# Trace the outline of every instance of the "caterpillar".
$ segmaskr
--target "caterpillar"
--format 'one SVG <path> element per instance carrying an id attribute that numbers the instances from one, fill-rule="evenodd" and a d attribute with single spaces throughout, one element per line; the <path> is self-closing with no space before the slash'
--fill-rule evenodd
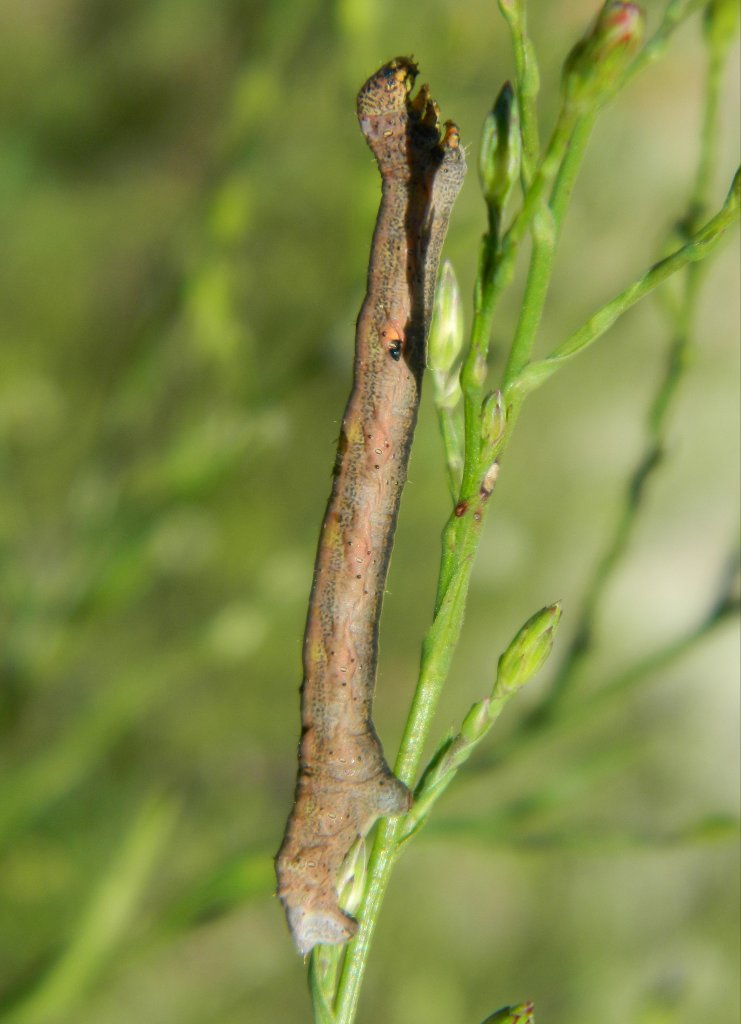
<path id="1" fill-rule="evenodd" d="M 318 943 L 339 944 L 351 939 L 358 923 L 338 906 L 336 875 L 353 842 L 380 817 L 401 814 L 411 806 L 411 792 L 389 769 L 371 719 L 376 672 L 380 612 L 397 517 L 418 410 L 438 264 L 451 210 L 463 182 L 466 166 L 457 127 L 447 121 L 441 138 L 438 109 L 425 85 L 413 99 L 411 93 L 418 70 L 412 60 L 399 57 L 382 66 L 361 88 L 357 102 L 358 121 L 382 174 L 382 196 L 371 247 L 366 294 L 357 321 L 353 386 L 342 422 L 330 496 L 320 534 L 304 640 L 301 697 L 302 732 L 294 803 L 276 861 L 277 888 L 297 950 L 304 956 Z"/>

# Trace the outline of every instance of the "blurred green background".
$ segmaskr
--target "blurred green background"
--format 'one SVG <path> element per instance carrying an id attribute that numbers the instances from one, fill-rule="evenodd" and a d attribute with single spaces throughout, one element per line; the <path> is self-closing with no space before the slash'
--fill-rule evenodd
<path id="1" fill-rule="evenodd" d="M 10 0 L 1 6 L 0 231 L 0 558 L 2 702 L 0 706 L 0 1014 L 16 1024 L 234 1024 L 309 1020 L 305 976 L 273 894 L 272 867 L 294 786 L 301 639 L 314 553 L 351 366 L 353 332 L 379 193 L 378 175 L 354 119 L 356 89 L 381 62 L 398 53 L 413 53 L 443 110 L 461 126 L 472 169 L 453 218 L 447 251 L 469 296 L 484 217 L 474 169 L 483 116 L 513 64 L 494 2 L 147 0 L 117 4 Z M 548 672 L 526 689 L 400 863 L 384 909 L 360 1011 L 363 1024 L 475 1024 L 502 1003 L 534 999 L 539 1024 L 654 1023 L 738 1020 L 738 845 L 727 819 L 738 811 L 738 635 L 726 625 L 607 711 L 493 766 L 496 747 L 547 688 Z M 476 572 L 463 640 L 438 719 L 438 736 L 488 690 L 499 652 L 534 609 L 562 597 L 564 616 L 554 661 L 566 645 L 590 569 L 610 533 L 624 481 L 645 445 L 644 416 L 660 374 L 668 337 L 659 309 L 648 300 L 530 402 L 506 460 Z M 667 461 L 653 482 L 639 528 L 610 593 L 583 692 L 696 625 L 711 603 L 738 530 L 738 236 L 712 264 L 697 319 L 697 351 L 675 408 Z M 599 123 L 569 215 L 542 334 L 545 352 L 652 261 L 685 204 L 696 161 L 704 59 L 696 21 L 678 33 L 665 60 L 636 79 Z M 391 757 L 398 741 L 431 604 L 441 528 L 449 510 L 439 439 L 428 393 L 423 404 L 385 606 L 376 721 Z M 596 5 L 571 1 L 532 5 L 532 30 L 542 65 L 543 131 L 558 105 L 558 67 Z M 724 135 L 716 200 L 721 201 L 738 158 L 738 72 L 733 70 L 722 109 Z M 494 349 L 500 358 L 512 329 L 519 293 L 515 287 L 496 323 Z"/>

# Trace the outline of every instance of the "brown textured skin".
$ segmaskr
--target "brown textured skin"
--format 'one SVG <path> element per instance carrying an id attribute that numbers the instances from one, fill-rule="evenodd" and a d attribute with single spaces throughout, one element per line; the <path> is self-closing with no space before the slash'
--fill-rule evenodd
<path id="1" fill-rule="evenodd" d="M 441 141 L 437 125 L 437 109 L 424 86 L 414 101 L 409 96 L 417 68 L 406 58 L 396 58 L 371 77 L 358 94 L 359 124 L 376 158 L 382 177 L 382 199 L 373 239 L 366 294 L 357 323 L 354 383 L 342 424 L 333 485 L 320 536 L 304 642 L 302 698 L 302 734 L 295 801 L 276 862 L 278 889 L 296 946 L 305 955 L 316 943 L 344 943 L 354 934 L 358 923 L 339 908 L 336 887 L 338 870 L 357 836 L 365 834 L 379 816 L 403 813 L 410 806 L 411 794 L 388 768 L 370 717 L 376 672 L 379 617 L 398 510 L 416 420 L 437 269 L 448 218 L 466 170 L 456 127 L 448 125 Z"/>

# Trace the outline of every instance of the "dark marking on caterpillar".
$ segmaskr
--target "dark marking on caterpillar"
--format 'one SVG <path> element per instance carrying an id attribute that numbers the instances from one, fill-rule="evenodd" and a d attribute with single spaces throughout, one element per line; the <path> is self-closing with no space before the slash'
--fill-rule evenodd
<path id="1" fill-rule="evenodd" d="M 378 626 L 392 544 L 418 408 L 437 270 L 449 217 L 466 172 L 457 128 L 448 122 L 441 138 L 437 108 L 425 85 L 412 100 L 410 93 L 418 70 L 410 59 L 396 58 L 377 71 L 359 91 L 357 109 L 361 129 L 376 158 L 384 187 L 373 238 L 365 298 L 357 321 L 354 381 L 343 419 L 332 488 L 320 536 L 303 647 L 302 730 L 295 800 L 276 862 L 278 889 L 298 951 L 305 955 L 318 943 L 343 944 L 355 933 L 358 923 L 338 906 L 337 874 L 356 837 L 365 834 L 379 816 L 403 814 L 411 804 L 411 792 L 389 769 L 371 719 L 377 660 Z"/>

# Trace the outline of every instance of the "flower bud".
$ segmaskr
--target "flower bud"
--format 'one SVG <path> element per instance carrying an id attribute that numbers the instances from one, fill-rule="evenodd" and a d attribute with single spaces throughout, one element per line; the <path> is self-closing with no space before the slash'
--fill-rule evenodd
<path id="1" fill-rule="evenodd" d="M 488 205 L 499 211 L 503 209 L 520 173 L 521 153 L 521 142 L 518 107 L 513 87 L 506 81 L 484 123 L 479 158 L 479 170 L 484 196 Z"/>
<path id="2" fill-rule="evenodd" d="M 460 293 L 454 270 L 450 262 L 446 260 L 443 265 L 434 300 L 432 321 L 428 341 L 428 366 L 439 374 L 447 375 L 461 352 L 463 344 L 463 317 Z"/>
<path id="3" fill-rule="evenodd" d="M 551 652 L 557 627 L 561 616 L 560 602 L 539 611 L 526 622 L 499 660 L 497 676 L 494 692 L 495 697 L 510 694 L 526 683 L 544 664 Z"/>
<path id="4" fill-rule="evenodd" d="M 341 906 L 350 913 L 355 913 L 360 904 L 364 889 L 366 869 L 366 846 L 364 838 L 360 836 L 351 847 L 338 872 L 337 886 Z"/>
<path id="5" fill-rule="evenodd" d="M 485 1019 L 484 1024 L 534 1024 L 534 1007 L 531 1001 L 528 1003 L 510 1007 L 505 1007 Z"/>
<path id="6" fill-rule="evenodd" d="M 435 373 L 433 377 L 433 381 L 435 397 L 435 402 L 438 408 L 450 410 L 456 409 L 460 402 L 462 397 L 462 391 L 458 375 L 454 374 L 448 377 Z"/>
<path id="7" fill-rule="evenodd" d="M 474 742 L 482 737 L 490 724 L 489 712 L 490 704 L 490 698 L 486 698 L 482 701 L 478 702 L 472 706 L 464 719 L 460 730 L 460 734 L 466 742 Z"/>
<path id="8" fill-rule="evenodd" d="M 487 498 L 491 495 L 499 475 L 500 467 L 499 462 L 495 460 L 486 470 L 482 478 L 480 486 L 480 493 L 482 497 Z"/>
<path id="9" fill-rule="evenodd" d="M 483 401 L 481 411 L 481 429 L 482 457 L 486 458 L 487 466 L 492 460 L 492 454 L 504 433 L 506 425 L 506 411 L 502 394 L 499 389 L 488 394 Z"/>
<path id="10" fill-rule="evenodd" d="M 572 50 L 565 62 L 563 74 L 563 86 L 566 102 L 580 109 L 598 105 L 606 100 L 619 84 L 621 76 L 628 66 L 643 38 L 645 30 L 645 17 L 643 11 L 636 3 L 607 1 L 602 7 L 593 26 L 584 37 Z"/>

